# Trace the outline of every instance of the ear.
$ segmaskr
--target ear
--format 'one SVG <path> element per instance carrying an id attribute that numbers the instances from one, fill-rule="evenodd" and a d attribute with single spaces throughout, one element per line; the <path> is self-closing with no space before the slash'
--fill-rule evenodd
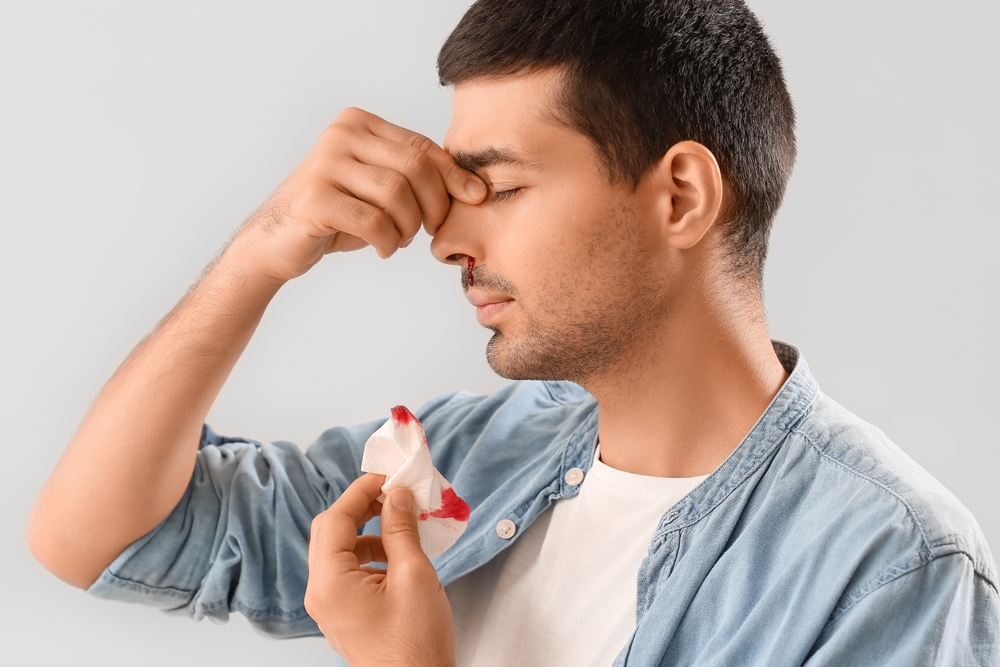
<path id="1" fill-rule="evenodd" d="M 723 182 L 720 169 L 713 153 L 702 144 L 692 141 L 683 141 L 672 146 L 659 162 L 644 177 L 638 190 L 646 190 L 642 194 L 646 210 L 652 214 L 667 245 L 679 249 L 689 249 L 697 244 L 716 220 L 723 203 Z"/>

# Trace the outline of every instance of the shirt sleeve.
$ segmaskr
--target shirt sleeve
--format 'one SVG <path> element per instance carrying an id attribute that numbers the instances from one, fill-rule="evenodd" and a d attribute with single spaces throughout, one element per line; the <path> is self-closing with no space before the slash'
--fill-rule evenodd
<path id="1" fill-rule="evenodd" d="M 231 610 L 243 613 L 257 630 L 279 638 L 321 634 L 303 606 L 307 575 L 308 537 L 312 518 L 327 508 L 360 473 L 360 462 L 365 441 L 383 421 L 327 430 L 306 452 L 288 442 L 262 443 L 246 439 L 221 437 L 205 426 L 192 478 L 178 505 L 160 525 L 127 548 L 88 590 L 97 597 L 147 604 L 171 613 L 226 621 Z"/>
<path id="2" fill-rule="evenodd" d="M 942 666 L 962 665 L 966 667 L 1000 665 L 1000 598 L 993 584 L 975 571 L 971 560 L 965 553 L 954 553 L 930 561 L 915 569 L 886 578 L 885 582 L 832 619 L 818 641 L 805 665 L 809 667 L 830 667 L 842 665 L 877 665 L 881 667 Z"/>

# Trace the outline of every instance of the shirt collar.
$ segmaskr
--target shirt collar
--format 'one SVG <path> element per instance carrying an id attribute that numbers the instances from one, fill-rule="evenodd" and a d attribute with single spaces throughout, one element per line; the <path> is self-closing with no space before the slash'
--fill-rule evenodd
<path id="1" fill-rule="evenodd" d="M 480 507 L 473 514 L 474 519 L 456 545 L 434 560 L 443 585 L 484 563 L 511 543 L 498 537 L 495 528 L 501 520 L 512 522 L 518 531 L 524 531 L 555 499 L 575 496 L 579 491 L 578 476 L 566 475 L 575 467 L 588 472 L 593 462 L 598 433 L 597 404 L 593 396 L 587 396 L 576 411 L 580 422 L 564 442 L 523 481 L 523 487 L 504 501 L 494 503 L 485 514 Z M 719 467 L 661 518 L 653 542 L 670 532 L 688 526 L 704 517 L 720 504 L 763 465 L 784 440 L 793 425 L 807 413 L 818 393 L 818 388 L 798 350 L 792 346 L 778 341 L 772 341 L 776 354 L 790 376 L 742 442 Z"/>
<path id="2" fill-rule="evenodd" d="M 655 536 L 685 527 L 701 519 L 718 505 L 767 461 L 785 438 L 791 429 L 809 410 L 819 392 L 818 386 L 810 372 L 807 364 L 797 348 L 784 342 L 772 340 L 772 347 L 789 376 L 776 395 L 740 444 L 723 463 L 661 519 Z M 575 466 L 586 472 L 591 468 L 597 437 L 597 410 L 595 409 L 570 438 L 564 451 L 560 476 L 561 496 L 568 497 L 576 494 L 580 488 L 567 485 L 566 473 Z"/>

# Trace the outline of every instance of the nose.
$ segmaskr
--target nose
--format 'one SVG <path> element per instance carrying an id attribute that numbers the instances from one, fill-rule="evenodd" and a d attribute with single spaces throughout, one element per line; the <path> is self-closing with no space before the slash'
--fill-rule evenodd
<path id="1" fill-rule="evenodd" d="M 483 259 L 482 228 L 482 206 L 473 206 L 453 199 L 447 217 L 439 227 L 431 242 L 431 253 L 439 262 L 464 266 L 469 258 L 476 258 L 477 262 Z"/>

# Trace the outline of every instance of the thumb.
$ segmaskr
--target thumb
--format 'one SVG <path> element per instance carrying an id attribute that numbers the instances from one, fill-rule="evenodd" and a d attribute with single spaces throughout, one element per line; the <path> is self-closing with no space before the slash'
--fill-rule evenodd
<path id="1" fill-rule="evenodd" d="M 382 509 L 380 520 L 383 547 L 390 565 L 394 563 L 399 564 L 406 561 L 417 562 L 421 560 L 429 562 L 420 545 L 417 514 L 412 493 L 404 487 L 399 487 L 390 491 Z"/>
<path id="2" fill-rule="evenodd" d="M 479 204 L 487 195 L 488 189 L 483 180 L 477 175 L 457 165 L 451 155 L 444 150 L 436 146 L 429 150 L 428 155 L 437 167 L 442 176 L 446 188 L 451 196 L 466 203 L 474 205 Z"/>

